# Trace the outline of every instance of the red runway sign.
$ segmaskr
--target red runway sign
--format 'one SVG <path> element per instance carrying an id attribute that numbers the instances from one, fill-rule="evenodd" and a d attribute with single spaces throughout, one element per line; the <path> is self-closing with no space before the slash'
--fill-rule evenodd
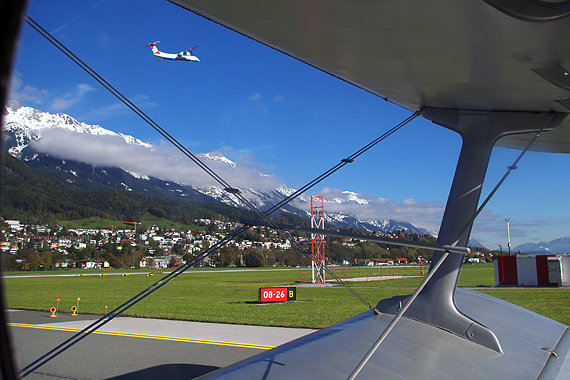
<path id="1" fill-rule="evenodd" d="M 259 302 L 263 303 L 270 302 L 279 302 L 292 301 L 296 300 L 296 287 L 273 287 L 271 288 L 259 288 Z"/>

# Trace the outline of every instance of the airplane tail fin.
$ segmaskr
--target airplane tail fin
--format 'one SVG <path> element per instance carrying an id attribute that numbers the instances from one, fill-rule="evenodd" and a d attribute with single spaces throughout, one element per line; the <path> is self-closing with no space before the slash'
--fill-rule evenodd
<path id="1" fill-rule="evenodd" d="M 152 43 L 150 43 L 144 47 L 152 47 L 152 51 L 155 55 L 160 53 L 160 52 L 156 46 L 156 44 L 160 42 L 161 41 L 156 41 Z"/>

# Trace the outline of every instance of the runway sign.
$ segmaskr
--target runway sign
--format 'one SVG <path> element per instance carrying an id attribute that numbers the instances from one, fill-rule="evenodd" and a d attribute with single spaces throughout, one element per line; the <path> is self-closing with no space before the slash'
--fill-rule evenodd
<path id="1" fill-rule="evenodd" d="M 259 302 L 263 303 L 274 302 L 279 302 L 292 301 L 296 300 L 296 287 L 273 287 L 269 288 L 259 288 Z"/>

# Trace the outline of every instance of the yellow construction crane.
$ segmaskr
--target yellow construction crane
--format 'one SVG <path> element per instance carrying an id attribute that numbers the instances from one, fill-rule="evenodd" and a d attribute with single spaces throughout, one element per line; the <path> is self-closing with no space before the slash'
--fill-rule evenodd
<path id="1" fill-rule="evenodd" d="M 137 233 L 136 232 L 136 226 L 142 223 L 136 222 L 121 221 L 117 221 L 124 224 L 128 224 L 133 225 L 133 232 Z"/>

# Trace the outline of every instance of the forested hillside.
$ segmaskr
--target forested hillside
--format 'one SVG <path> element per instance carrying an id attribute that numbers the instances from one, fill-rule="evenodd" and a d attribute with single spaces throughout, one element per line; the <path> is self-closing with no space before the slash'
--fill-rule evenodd
<path id="1" fill-rule="evenodd" d="M 34 169 L 5 153 L 3 156 L 4 166 L 2 178 L 2 218 L 7 219 L 19 219 L 27 221 L 47 221 L 81 219 L 91 217 L 98 217 L 119 220 L 166 219 L 187 224 L 192 224 L 195 218 L 211 218 L 220 215 L 232 220 L 255 219 L 254 214 L 248 211 L 216 203 L 204 203 L 174 199 L 169 199 L 147 196 L 120 189 L 112 189 L 99 185 L 94 185 L 94 190 L 83 190 L 45 174 L 39 169 Z"/>

